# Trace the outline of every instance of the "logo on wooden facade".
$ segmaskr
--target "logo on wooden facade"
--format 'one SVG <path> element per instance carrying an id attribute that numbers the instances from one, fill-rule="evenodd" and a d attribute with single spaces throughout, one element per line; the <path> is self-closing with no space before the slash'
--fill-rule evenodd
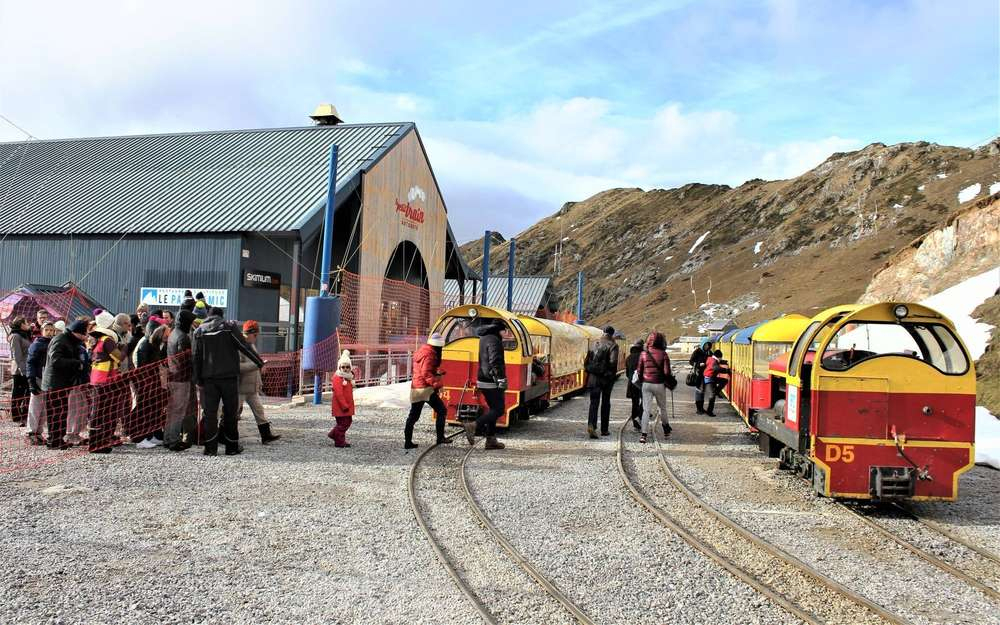
<path id="1" fill-rule="evenodd" d="M 395 199 L 396 212 L 400 214 L 402 224 L 413 229 L 417 229 L 420 225 L 424 223 L 425 217 L 424 211 L 410 202 L 400 202 L 399 199 Z"/>

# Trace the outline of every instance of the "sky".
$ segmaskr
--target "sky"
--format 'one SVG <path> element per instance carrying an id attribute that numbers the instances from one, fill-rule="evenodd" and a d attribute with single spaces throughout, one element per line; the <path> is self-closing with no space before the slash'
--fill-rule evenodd
<path id="1" fill-rule="evenodd" d="M 806 172 L 834 152 L 856 149 L 873 142 L 927 141 L 969 147 L 1000 134 L 1000 4 L 995 0 L 875 0 L 645 1 L 589 0 L 505 3 L 364 1 L 188 2 L 153 3 L 130 1 L 32 3 L 0 0 L 0 114 L 36 138 L 49 138 L 307 125 L 307 115 L 319 102 L 333 102 L 346 122 L 416 121 L 447 204 L 452 225 L 461 242 L 481 235 L 486 228 L 512 236 L 570 202 L 612 187 L 671 188 L 691 182 L 738 184 L 753 178 L 788 178 Z M 0 118 L 0 141 L 24 139 L 24 134 Z"/>

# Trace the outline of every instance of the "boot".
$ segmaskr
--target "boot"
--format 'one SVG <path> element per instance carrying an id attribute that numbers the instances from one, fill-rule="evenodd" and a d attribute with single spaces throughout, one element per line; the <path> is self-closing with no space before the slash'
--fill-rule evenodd
<path id="1" fill-rule="evenodd" d="M 415 449 L 419 446 L 411 441 L 408 441 L 404 442 L 404 450 Z"/>
<path id="2" fill-rule="evenodd" d="M 271 429 L 271 423 L 265 423 L 263 424 L 259 424 L 258 427 L 261 436 L 261 440 L 262 444 L 267 444 L 274 441 L 278 440 L 282 437 L 279 435 L 272 434 Z"/>
<path id="3" fill-rule="evenodd" d="M 465 434 L 467 440 L 470 445 L 475 445 L 475 435 L 476 425 L 475 421 L 467 420 L 463 422 Z"/>
<path id="4" fill-rule="evenodd" d="M 217 456 L 218 446 L 218 442 L 205 442 L 203 449 L 203 454 L 207 456 Z"/>
<path id="5" fill-rule="evenodd" d="M 451 444 L 453 440 L 445 437 L 438 437 L 436 441 L 436 444 L 441 445 Z"/>
<path id="6" fill-rule="evenodd" d="M 597 439 L 598 437 L 597 430 L 593 427 L 589 427 L 589 425 L 587 430 L 588 432 L 589 438 L 593 439 Z"/>
<path id="7" fill-rule="evenodd" d="M 665 422 L 661 424 L 664 436 L 665 437 L 669 437 L 672 431 L 672 427 L 667 423 Z"/>
<path id="8" fill-rule="evenodd" d="M 490 450 L 500 450 L 505 448 L 505 445 L 497 440 L 496 436 L 487 436 L 486 438 L 485 449 Z"/>
<path id="9" fill-rule="evenodd" d="M 714 412 L 715 397 L 714 396 L 710 398 L 707 409 L 705 412 L 706 415 L 710 417 L 714 417 L 716 416 Z"/>
<path id="10" fill-rule="evenodd" d="M 240 443 L 236 442 L 234 443 L 226 442 L 225 447 L 225 455 L 229 456 L 238 455 L 242 453 L 244 448 Z"/>
<path id="11" fill-rule="evenodd" d="M 705 413 L 704 406 L 704 399 L 700 398 L 695 400 L 696 414 L 700 415 Z"/>

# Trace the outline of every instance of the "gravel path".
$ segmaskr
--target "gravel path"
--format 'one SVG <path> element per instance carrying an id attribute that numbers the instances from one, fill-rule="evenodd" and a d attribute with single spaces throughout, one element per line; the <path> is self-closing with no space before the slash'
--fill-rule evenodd
<path id="1" fill-rule="evenodd" d="M 912 510 L 922 517 L 942 525 L 949 531 L 990 551 L 994 554 L 1000 555 L 1000 471 L 987 466 L 976 466 L 960 478 L 959 499 L 954 502 L 918 502 L 912 506 Z"/>
<path id="2" fill-rule="evenodd" d="M 832 591 L 797 568 L 742 537 L 739 533 L 687 498 L 682 491 L 672 485 L 662 471 L 659 454 L 654 444 L 641 445 L 635 436 L 626 436 L 626 469 L 632 471 L 649 497 L 673 519 L 728 560 L 759 580 L 773 592 L 782 596 L 819 620 L 830 624 L 887 623 L 880 616 Z"/>
<path id="3" fill-rule="evenodd" d="M 417 470 L 416 489 L 418 506 L 436 540 L 460 575 L 499 623 L 550 623 L 554 625 L 575 623 L 569 614 L 511 559 L 485 528 L 481 526 L 465 498 L 461 480 L 461 465 L 468 448 L 458 443 L 465 439 L 460 437 L 451 446 L 442 446 L 430 452 Z"/>
<path id="4" fill-rule="evenodd" d="M 755 441 L 728 405 L 717 408 L 718 418 L 695 417 L 688 392 L 678 406 L 678 422 L 673 435 L 664 448 L 673 469 L 694 491 L 744 526 L 822 571 L 840 583 L 915 623 L 924 624 L 955 623 L 1000 623 L 1000 612 L 995 604 L 974 589 L 933 567 L 887 539 L 879 536 L 832 501 L 815 496 L 806 483 L 790 473 L 777 470 L 776 462 L 757 452 Z"/>
<path id="5" fill-rule="evenodd" d="M 4 531 L 0 533 L 0 623 L 400 623 L 477 624 L 476 616 L 435 558 L 413 517 L 407 496 L 407 475 L 415 454 L 401 451 L 403 413 L 365 409 L 348 434 L 355 447 L 336 450 L 324 433 L 332 426 L 327 407 L 272 412 L 272 421 L 282 440 L 266 448 L 259 444 L 253 424 L 241 423 L 247 449 L 242 456 L 206 458 L 193 449 L 179 455 L 160 449 L 141 451 L 129 445 L 103 457 L 88 456 L 36 470 L 29 476 L 0 476 L 0 498 L 4 503 Z M 432 428 L 425 418 L 418 425 L 418 441 L 433 440 Z"/>
<path id="6" fill-rule="evenodd" d="M 520 552 L 529 559 L 599 623 L 791 623 L 798 622 L 662 527 L 626 493 L 618 476 L 615 461 L 616 438 L 607 436 L 596 442 L 586 439 L 586 400 L 576 399 L 554 405 L 553 409 L 523 425 L 523 429 L 502 454 L 475 452 L 470 462 L 470 480 L 482 506 Z M 627 413 L 627 402 L 615 401 L 612 419 L 622 419 Z"/>

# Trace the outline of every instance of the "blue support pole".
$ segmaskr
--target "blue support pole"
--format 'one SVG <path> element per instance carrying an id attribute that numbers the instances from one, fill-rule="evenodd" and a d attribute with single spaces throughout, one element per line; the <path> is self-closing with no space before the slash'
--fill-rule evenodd
<path id="1" fill-rule="evenodd" d="M 488 230 L 485 231 L 483 261 L 482 290 L 482 305 L 488 305 L 488 288 L 490 268 L 490 253 L 492 232 Z"/>
<path id="2" fill-rule="evenodd" d="M 328 179 L 322 247 L 322 254 L 320 270 L 320 296 L 327 296 L 331 295 L 331 272 L 334 218 L 337 170 L 338 164 L 338 145 L 331 145 L 330 150 Z M 322 376 L 317 373 L 314 377 L 314 396 L 313 401 L 314 405 L 320 405 L 322 401 Z"/>
<path id="3" fill-rule="evenodd" d="M 583 305 L 584 299 L 583 295 L 584 291 L 584 275 L 581 270 L 578 274 L 578 286 L 577 309 L 577 322 L 582 324 L 583 318 Z"/>
<path id="4" fill-rule="evenodd" d="M 514 279 L 515 265 L 516 243 L 516 239 L 511 238 L 509 242 L 508 273 L 507 296 L 507 309 L 509 312 L 513 312 L 513 297 Z"/>

